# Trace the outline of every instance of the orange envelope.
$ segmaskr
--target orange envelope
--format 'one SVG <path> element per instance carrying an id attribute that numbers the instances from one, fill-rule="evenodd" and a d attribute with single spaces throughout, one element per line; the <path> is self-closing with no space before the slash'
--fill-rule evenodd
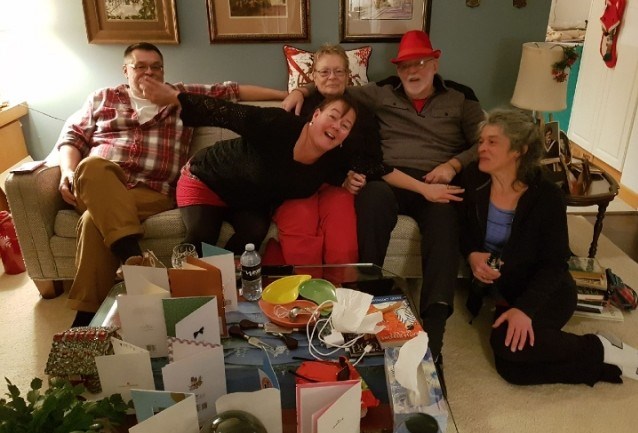
<path id="1" fill-rule="evenodd" d="M 184 268 L 180 269 L 168 269 L 168 276 L 170 285 L 171 297 L 178 297 L 207 296 L 215 296 L 217 299 L 220 332 L 223 337 L 228 337 L 225 315 L 224 300 L 221 271 L 213 265 L 193 257 L 187 257 Z"/>

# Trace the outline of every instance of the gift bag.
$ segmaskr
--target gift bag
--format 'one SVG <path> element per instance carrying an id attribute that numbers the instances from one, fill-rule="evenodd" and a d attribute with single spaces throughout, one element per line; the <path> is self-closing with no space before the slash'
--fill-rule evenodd
<path id="1" fill-rule="evenodd" d="M 25 265 L 12 218 L 11 214 L 6 211 L 0 211 L 0 257 L 4 267 L 5 273 L 10 274 L 18 274 L 25 271 Z"/>
<path id="2" fill-rule="evenodd" d="M 635 310 L 638 305 L 638 295 L 636 291 L 623 282 L 623 280 L 617 275 L 612 272 L 610 268 L 606 268 L 606 273 L 608 287 L 609 301 L 615 306 L 622 310 Z"/>
<path id="3" fill-rule="evenodd" d="M 74 384 L 83 384 L 89 392 L 96 393 L 101 392 L 101 386 L 95 361 L 95 356 L 108 355 L 114 354 L 111 337 L 120 338 L 115 327 L 76 327 L 54 335 L 51 349 L 45 371 L 51 378 L 63 378 Z"/>

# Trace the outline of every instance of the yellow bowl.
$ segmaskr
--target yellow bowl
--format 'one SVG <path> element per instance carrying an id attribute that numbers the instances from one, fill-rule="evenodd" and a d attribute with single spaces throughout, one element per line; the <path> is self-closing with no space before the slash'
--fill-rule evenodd
<path id="1" fill-rule="evenodd" d="M 310 279 L 312 275 L 293 275 L 280 278 L 272 282 L 263 290 L 262 297 L 263 300 L 271 304 L 284 304 L 292 302 L 296 300 L 299 294 L 299 285 L 303 282 Z"/>

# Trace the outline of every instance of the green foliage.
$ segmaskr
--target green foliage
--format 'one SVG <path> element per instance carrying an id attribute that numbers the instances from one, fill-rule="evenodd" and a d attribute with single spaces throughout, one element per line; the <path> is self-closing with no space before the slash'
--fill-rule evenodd
<path id="1" fill-rule="evenodd" d="M 126 411 L 130 405 L 125 403 L 119 393 L 97 401 L 87 401 L 82 395 L 85 390 L 82 385 L 74 386 L 64 380 L 52 380 L 48 389 L 42 392 L 42 380 L 37 378 L 31 382 L 31 388 L 23 399 L 18 388 L 6 378 L 8 390 L 8 399 L 0 398 L 0 433 L 70 433 L 106 431 L 112 426 L 121 424 L 125 418 Z"/>

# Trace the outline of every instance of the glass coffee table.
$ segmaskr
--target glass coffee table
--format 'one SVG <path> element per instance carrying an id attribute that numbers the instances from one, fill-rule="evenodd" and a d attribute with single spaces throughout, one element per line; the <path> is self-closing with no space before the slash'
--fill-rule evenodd
<path id="1" fill-rule="evenodd" d="M 337 287 L 351 288 L 365 292 L 375 296 L 403 293 L 407 296 L 414 311 L 418 311 L 418 294 L 421 284 L 421 278 L 411 278 L 405 279 L 376 265 L 365 263 L 358 264 L 291 266 L 286 265 L 278 266 L 264 266 L 262 273 L 264 289 L 271 282 L 283 276 L 308 274 L 315 278 L 327 279 Z M 90 326 L 120 326 L 119 319 L 117 315 L 117 296 L 126 293 L 125 283 L 121 282 L 114 285 L 91 321 Z"/>
<path id="2" fill-rule="evenodd" d="M 314 278 L 321 278 L 329 281 L 337 287 L 349 288 L 365 292 L 375 296 L 394 294 L 406 294 L 413 311 L 418 311 L 414 303 L 421 285 L 421 279 L 406 279 L 372 264 L 349 264 L 345 265 L 289 266 L 263 266 L 263 287 L 278 278 L 289 275 L 310 275 Z M 356 367 L 369 387 L 381 402 L 380 406 L 369 408 L 366 416 L 361 421 L 361 433 L 392 432 L 392 410 L 389 403 L 383 356 L 367 357 Z M 309 358 L 307 347 L 300 344 L 300 348 L 290 351 L 291 356 L 284 361 L 273 362 L 273 368 L 279 380 L 282 398 L 284 433 L 296 432 L 295 390 L 294 376 L 288 372 L 297 367 L 304 358 Z M 254 373 L 256 364 L 244 365 L 233 364 L 232 357 L 226 354 L 240 343 L 233 341 L 227 346 L 227 341 L 224 341 L 228 393 L 254 390 L 254 384 L 245 378 Z M 117 312 L 117 296 L 126 292 L 124 283 L 118 283 L 112 289 L 92 320 L 91 326 L 119 326 L 119 318 Z M 240 319 L 245 317 L 255 321 L 267 321 L 255 317 L 256 303 L 244 302 L 240 297 L 240 311 L 227 313 L 227 324 L 237 323 Z M 156 382 L 161 381 L 161 369 L 167 362 L 166 358 L 157 358 L 152 361 Z M 305 334 L 294 334 L 298 340 L 305 339 Z M 449 421 L 447 431 L 455 431 Z M 437 377 L 436 385 L 440 387 Z M 164 388 L 160 383 L 158 389 Z M 265 339 L 262 333 L 259 338 Z"/>

